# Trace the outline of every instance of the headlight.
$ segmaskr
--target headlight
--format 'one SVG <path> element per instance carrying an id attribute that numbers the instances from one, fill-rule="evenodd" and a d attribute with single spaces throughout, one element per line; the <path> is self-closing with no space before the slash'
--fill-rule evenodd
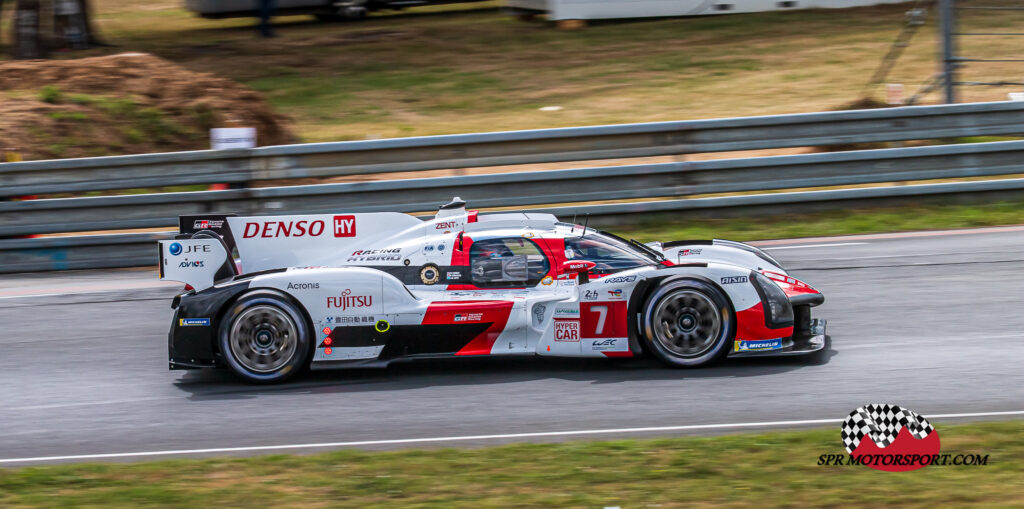
<path id="1" fill-rule="evenodd" d="M 765 307 L 766 326 L 773 329 L 794 326 L 794 315 L 792 305 L 788 297 L 783 290 L 770 279 L 757 271 L 751 271 L 751 279 Z"/>

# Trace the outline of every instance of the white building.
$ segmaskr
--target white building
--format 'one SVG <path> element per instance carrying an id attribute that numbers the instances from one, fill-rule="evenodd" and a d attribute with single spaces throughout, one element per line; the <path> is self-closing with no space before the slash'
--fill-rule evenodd
<path id="1" fill-rule="evenodd" d="M 506 0 L 509 7 L 527 11 L 547 13 L 552 20 L 649 17 L 684 16 L 773 11 L 815 8 L 842 8 L 904 2 L 908 0 Z"/>

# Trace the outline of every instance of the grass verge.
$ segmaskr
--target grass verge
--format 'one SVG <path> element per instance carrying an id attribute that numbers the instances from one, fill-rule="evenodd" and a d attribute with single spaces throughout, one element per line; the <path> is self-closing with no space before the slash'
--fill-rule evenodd
<path id="1" fill-rule="evenodd" d="M 71 56 L 130 51 L 152 52 L 193 70 L 213 72 L 263 91 L 278 110 L 294 118 L 296 131 L 306 142 L 581 125 L 739 116 L 831 110 L 853 102 L 905 23 L 906 4 L 840 10 L 826 9 L 727 15 L 595 22 L 582 31 L 558 31 L 549 23 L 520 21 L 499 11 L 500 1 L 376 13 L 368 19 L 350 23 L 316 23 L 308 16 L 279 17 L 277 39 L 257 38 L 254 19 L 205 20 L 187 11 L 180 0 L 95 0 L 96 22 L 113 47 L 67 54 Z M 905 84 L 908 96 L 935 72 L 935 23 L 931 18 L 906 50 L 887 82 Z M 959 13 L 959 27 L 966 32 L 1024 32 L 1024 12 L 966 10 Z M 1009 59 L 1018 53 L 1019 39 L 1011 37 L 966 37 L 960 42 L 963 53 L 976 58 Z M 966 63 L 962 72 L 966 81 L 1006 81 L 1020 73 L 1013 62 Z M 963 101 L 1005 100 L 1007 90 L 996 87 L 962 87 Z M 962 0 L 961 6 L 982 5 L 984 0 Z M 560 106 L 558 111 L 540 111 L 545 106 Z M 9 23 L 2 24 L 0 37 L 5 37 Z M 882 87 L 875 89 L 875 98 L 882 98 Z"/>
<path id="2" fill-rule="evenodd" d="M 648 241 L 660 240 L 721 238 L 739 241 L 910 231 L 998 226 L 1024 224 L 1024 202 L 1009 201 L 974 205 L 919 205 L 874 209 L 849 209 L 821 212 L 760 217 L 706 218 L 688 218 L 683 214 L 669 221 L 647 220 L 633 224 L 605 227 L 608 231 L 629 233 L 639 240 Z"/>
<path id="3" fill-rule="evenodd" d="M 908 473 L 885 473 L 858 466 L 828 467 L 817 465 L 819 455 L 843 453 L 837 428 L 711 437 L 513 445 L 475 449 L 406 450 L 389 452 L 340 451 L 308 456 L 279 455 L 238 459 L 179 460 L 128 464 L 80 464 L 0 470 L 0 505 L 7 507 L 183 507 L 197 504 L 212 507 L 489 507 L 736 507 L 759 506 L 794 507 L 872 507 L 898 501 L 901 507 L 990 505 L 1004 507 L 1024 507 L 1024 427 L 1020 421 L 937 426 L 945 453 L 990 455 L 987 466 L 959 467 L 931 467 Z"/>

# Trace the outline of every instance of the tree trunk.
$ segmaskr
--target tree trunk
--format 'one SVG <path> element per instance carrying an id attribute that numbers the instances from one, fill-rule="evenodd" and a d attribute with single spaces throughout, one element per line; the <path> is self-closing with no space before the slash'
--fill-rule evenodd
<path id="1" fill-rule="evenodd" d="M 99 34 L 93 23 L 92 12 L 92 4 L 94 3 L 89 0 L 79 0 L 81 5 L 81 11 L 83 14 L 85 28 L 87 32 L 87 43 L 91 46 L 106 46 L 106 43 L 100 39 Z"/>
<path id="2" fill-rule="evenodd" d="M 86 49 L 89 45 L 89 37 L 84 10 L 83 0 L 53 0 L 53 32 L 55 44 L 63 48 L 78 49 Z"/>
<path id="3" fill-rule="evenodd" d="M 17 0 L 16 8 L 12 23 L 13 27 L 12 31 L 14 39 L 13 43 L 12 56 L 17 59 L 35 59 L 47 57 L 47 49 L 40 32 L 40 0 Z"/>

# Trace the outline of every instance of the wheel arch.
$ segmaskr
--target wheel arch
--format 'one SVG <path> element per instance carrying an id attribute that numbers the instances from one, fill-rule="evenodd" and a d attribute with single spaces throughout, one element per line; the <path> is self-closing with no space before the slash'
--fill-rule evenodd
<path id="1" fill-rule="evenodd" d="M 216 333 L 212 339 L 214 352 L 223 355 L 220 351 L 220 331 L 228 312 L 241 298 L 253 295 L 261 295 L 272 296 L 284 299 L 294 306 L 299 312 L 305 321 L 309 331 L 314 332 L 314 326 L 310 315 L 308 311 L 297 298 L 285 291 L 269 287 L 251 286 L 236 293 L 224 302 L 221 306 L 216 315 Z M 315 350 L 315 341 L 311 339 L 311 344 Z"/>
<path id="2" fill-rule="evenodd" d="M 673 283 L 679 281 L 694 280 L 710 286 L 720 292 L 725 298 L 729 306 L 730 318 L 736 324 L 736 306 L 730 294 L 719 284 L 708 277 L 698 274 L 669 274 L 646 278 L 635 286 L 627 305 L 627 328 L 630 347 L 633 351 L 644 355 L 648 353 L 641 334 L 642 330 L 642 310 L 650 295 L 661 285 Z"/>

